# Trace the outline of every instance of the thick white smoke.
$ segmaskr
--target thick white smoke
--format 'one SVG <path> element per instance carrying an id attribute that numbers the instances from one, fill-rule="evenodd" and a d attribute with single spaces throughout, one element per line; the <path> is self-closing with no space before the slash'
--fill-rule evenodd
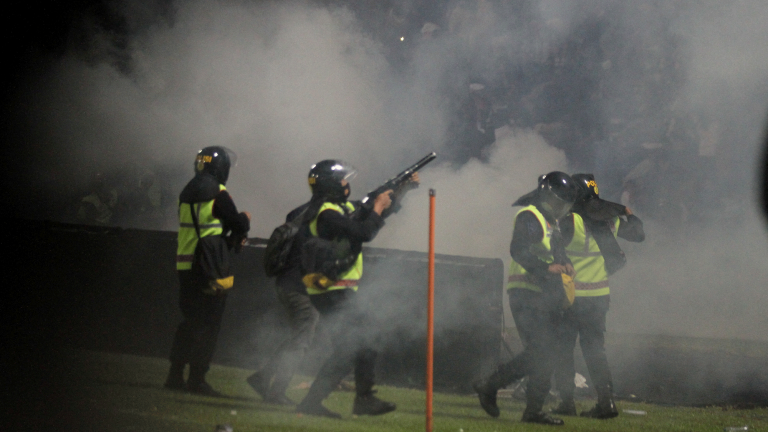
<path id="1" fill-rule="evenodd" d="M 128 74 L 101 60 L 100 54 L 52 59 L 26 95 L 17 113 L 24 121 L 28 151 L 34 163 L 29 175 L 33 188 L 57 189 L 64 181 L 86 183 L 89 168 L 152 164 L 178 167 L 177 190 L 191 177 L 194 152 L 207 145 L 224 145 L 236 150 L 240 158 L 227 186 L 241 209 L 253 213 L 252 237 L 267 237 L 289 210 L 309 199 L 306 175 L 310 165 L 324 158 L 343 158 L 359 168 L 360 174 L 353 184 L 353 197 L 359 197 L 430 151 L 441 151 L 448 113 L 438 92 L 441 80 L 462 74 L 454 69 L 473 42 L 507 24 L 483 1 L 469 27 L 438 44 L 416 48 L 409 72 L 396 74 L 386 60 L 383 47 L 366 35 L 366 25 L 344 8 L 329 9 L 305 3 L 217 2 L 195 1 L 176 3 L 173 25 L 157 22 L 149 26 L 137 26 L 126 46 L 132 65 Z M 743 180 L 741 190 L 713 188 L 712 207 L 724 206 L 719 197 L 731 194 L 741 201 L 730 206 L 743 214 L 743 223 L 730 225 L 729 219 L 714 219 L 714 226 L 702 231 L 682 232 L 680 243 L 663 242 L 666 232 L 649 223 L 647 243 L 626 246 L 629 264 L 612 282 L 614 297 L 608 328 L 617 331 L 763 339 L 768 337 L 765 258 L 768 251 L 764 224 L 757 222 L 754 205 L 742 203 L 753 198 L 755 171 L 767 102 L 768 33 L 763 30 L 768 8 L 763 0 L 730 2 L 680 2 L 663 27 L 648 5 L 627 6 L 623 26 L 607 23 L 630 32 L 623 40 L 653 50 L 657 44 L 675 41 L 686 64 L 684 86 L 673 109 L 678 112 L 701 112 L 718 116 L 723 127 L 738 130 L 739 141 L 717 143 L 730 151 L 716 165 L 718 183 L 732 185 Z M 487 163 L 473 160 L 457 169 L 437 160 L 422 172 L 422 186 L 405 197 L 403 209 L 391 218 L 371 246 L 426 251 L 428 188 L 437 189 L 437 253 L 500 258 L 508 264 L 513 200 L 534 188 L 537 175 L 556 170 L 570 171 L 563 152 L 548 145 L 534 130 L 500 128 Z M 552 34 L 543 34 L 539 42 L 556 41 L 611 1 L 570 4 L 541 1 L 539 10 Z M 620 65 L 603 64 L 613 75 L 612 87 L 631 87 L 625 77 L 643 75 L 643 70 L 623 70 Z M 610 161 L 628 148 L 601 147 L 599 158 Z M 496 40 L 501 47 L 525 35 L 502 30 Z M 602 107 L 606 123 L 614 116 L 613 107 Z M 494 51 L 480 57 L 491 67 Z M 612 40 L 601 42 L 608 50 Z"/>
<path id="2" fill-rule="evenodd" d="M 422 175 L 423 187 L 409 193 L 404 200 L 402 210 L 388 219 L 388 223 L 373 243 L 377 246 L 398 249 L 426 251 L 428 244 L 429 203 L 428 198 L 428 187 L 436 190 L 435 205 L 435 253 L 492 258 L 502 258 L 507 261 L 514 217 L 518 208 L 512 208 L 511 204 L 519 197 L 535 188 L 539 174 L 557 170 L 566 170 L 566 161 L 562 152 L 549 146 L 538 134 L 524 130 L 514 132 L 507 127 L 500 129 L 487 164 L 474 159 L 456 170 L 447 165 L 425 169 Z"/>

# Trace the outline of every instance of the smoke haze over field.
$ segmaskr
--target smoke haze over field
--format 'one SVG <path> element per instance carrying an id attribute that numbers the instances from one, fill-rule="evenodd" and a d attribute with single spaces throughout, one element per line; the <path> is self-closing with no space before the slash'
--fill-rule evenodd
<path id="1" fill-rule="evenodd" d="M 305 178 L 311 164 L 327 157 L 348 160 L 361 171 L 352 185 L 352 196 L 358 198 L 430 151 L 449 155 L 444 139 L 452 111 L 445 94 L 463 89 L 473 76 L 493 77 L 501 54 L 513 62 L 526 60 L 612 10 L 611 21 L 603 23 L 600 47 L 607 52 L 633 45 L 646 64 L 603 61 L 595 73 L 606 74 L 600 91 L 617 95 L 588 113 L 608 125 L 631 124 L 640 113 L 651 118 L 690 113 L 719 121 L 721 134 L 708 183 L 695 192 L 707 206 L 708 218 L 694 229 L 680 228 L 677 239 L 646 214 L 647 242 L 627 246 L 628 266 L 613 279 L 613 303 L 608 325 L 614 331 L 768 340 L 768 269 L 768 235 L 755 210 L 757 164 L 768 102 L 768 34 L 764 29 L 768 8 L 764 1 L 668 1 L 656 13 L 649 2 L 580 1 L 477 2 L 477 8 L 460 11 L 468 17 L 438 40 L 415 42 L 400 66 L 393 61 L 392 48 L 372 28 L 382 23 L 364 20 L 339 2 L 262 2 L 254 1 L 126 2 L 104 3 L 117 23 L 111 27 L 85 13 L 73 17 L 63 53 L 40 52 L 16 88 L 14 105 L 8 111 L 10 144 L 22 149 L 19 166 L 9 169 L 13 180 L 26 186 L 17 193 L 56 200 L 84 189 L 93 170 L 115 171 L 131 165 L 165 167 L 170 189 L 178 192 L 191 176 L 195 151 L 210 144 L 233 148 L 240 157 L 227 185 L 240 209 L 253 213 L 251 237 L 267 237 L 288 211 L 310 198 Z M 595 172 L 605 199 L 620 200 L 622 178 L 644 158 L 641 144 L 655 138 L 632 132 L 599 141 L 580 159 L 578 150 L 550 145 L 534 127 L 508 126 L 498 129 L 496 143 L 484 150 L 485 160 L 471 159 L 465 163 L 440 157 L 422 172 L 422 187 L 410 193 L 371 246 L 424 251 L 427 243 L 427 189 L 437 189 L 437 253 L 509 259 L 513 200 L 535 187 L 537 176 L 553 170 Z M 638 77 L 663 84 L 668 77 L 649 72 L 657 64 L 669 64 L 674 73 L 667 92 L 676 94 L 670 113 L 643 111 L 650 96 L 633 87 Z M 511 24 L 508 13 L 514 6 L 491 8 L 491 4 L 519 4 L 546 23 L 529 50 L 506 52 L 504 48 L 531 36 L 530 28 Z M 19 215 L 55 218 L 42 201 L 19 206 Z M 684 152 L 674 154 L 674 163 L 693 172 L 703 169 Z M 444 16 L 454 2 L 434 2 L 432 16 Z M 424 9 L 429 2 L 394 2 L 401 10 Z M 663 46 L 675 45 L 676 59 L 665 58 Z M 447 27 L 460 13 L 445 19 Z"/>

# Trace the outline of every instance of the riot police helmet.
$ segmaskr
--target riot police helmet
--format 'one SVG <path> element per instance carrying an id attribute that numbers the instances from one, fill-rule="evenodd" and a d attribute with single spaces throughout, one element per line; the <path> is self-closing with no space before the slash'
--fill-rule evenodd
<path id="1" fill-rule="evenodd" d="M 553 171 L 539 178 L 539 183 L 537 189 L 538 201 L 543 212 L 554 220 L 559 219 L 568 213 L 576 200 L 578 195 L 578 187 L 573 179 L 568 174 L 558 171 Z"/>
<path id="2" fill-rule="evenodd" d="M 345 202 L 350 192 L 350 187 L 349 183 L 357 174 L 357 170 L 350 164 L 342 160 L 336 159 L 327 159 L 314 164 L 311 168 L 308 175 L 308 182 L 313 196 L 334 202 Z"/>
<path id="3" fill-rule="evenodd" d="M 592 173 L 578 173 L 570 176 L 575 182 L 579 190 L 578 201 L 586 201 L 593 198 L 599 198 L 598 186 Z"/>
<path id="4" fill-rule="evenodd" d="M 229 174 L 230 168 L 236 166 L 237 156 L 235 152 L 223 146 L 208 146 L 199 151 L 196 157 L 194 166 L 196 174 L 207 173 L 211 175 L 215 178 L 222 184 L 226 184 Z"/>

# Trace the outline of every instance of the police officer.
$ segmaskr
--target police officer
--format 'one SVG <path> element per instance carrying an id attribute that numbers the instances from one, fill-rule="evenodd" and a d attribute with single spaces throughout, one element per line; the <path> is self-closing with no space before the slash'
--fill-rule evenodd
<path id="1" fill-rule="evenodd" d="M 338 160 L 324 160 L 312 166 L 307 178 L 314 198 L 322 204 L 313 212 L 309 227 L 311 236 L 340 242 L 349 246 L 350 266 L 342 271 L 338 279 L 331 281 L 316 278 L 310 273 L 304 278 L 307 291 L 329 332 L 333 351 L 330 357 L 321 367 L 307 394 L 297 407 L 297 412 L 340 419 L 341 415 L 322 406 L 322 402 L 350 371 L 354 370 L 356 396 L 354 400 L 353 415 L 381 415 L 397 409 L 395 404 L 378 399 L 374 394 L 374 368 L 377 352 L 371 347 L 370 336 L 374 329 L 369 318 L 356 303 L 356 296 L 363 269 L 362 243 L 372 241 L 384 224 L 382 213 L 393 204 L 389 190 L 375 197 L 372 208 L 368 209 L 359 202 L 349 202 L 350 181 L 356 174 L 356 170 L 348 163 Z M 418 183 L 418 176 L 415 172 L 411 181 Z"/>
<path id="2" fill-rule="evenodd" d="M 290 321 L 291 330 L 289 338 L 285 340 L 264 367 L 247 378 L 248 384 L 268 403 L 280 405 L 296 405 L 285 393 L 292 378 L 313 342 L 316 328 L 320 315 L 312 303 L 303 282 L 300 267 L 300 248 L 292 246 L 288 259 L 288 269 L 276 277 L 276 293 L 279 301 L 285 308 Z M 311 201 L 291 211 L 286 217 L 286 223 L 297 218 L 312 219 L 324 202 L 320 195 L 315 195 Z M 301 228 L 302 232 L 296 235 L 302 238 L 310 236 L 308 224 L 303 224 Z M 301 244 L 294 241 L 294 245 Z"/>
<path id="3" fill-rule="evenodd" d="M 565 253 L 562 237 L 559 230 L 558 221 L 568 213 L 577 196 L 577 187 L 571 177 L 562 172 L 555 171 L 540 177 L 537 189 L 517 200 L 513 205 L 525 206 L 516 214 L 510 250 L 512 258 L 508 281 L 509 305 L 525 350 L 509 362 L 500 365 L 492 375 L 474 384 L 482 407 L 491 417 L 498 417 L 500 413 L 496 402 L 497 390 L 528 375 L 526 394 L 527 404 L 521 420 L 525 422 L 552 425 L 564 425 L 563 421 L 542 411 L 545 399 L 549 391 L 556 344 L 556 330 L 567 303 L 563 275 L 573 276 L 574 270 Z"/>
<path id="4" fill-rule="evenodd" d="M 180 283 L 179 303 L 183 318 L 176 332 L 170 354 L 171 367 L 165 384 L 166 388 L 213 396 L 220 396 L 205 380 L 214 352 L 226 301 L 227 291 L 214 284 L 204 272 L 195 254 L 199 239 L 209 236 L 223 236 L 243 242 L 250 227 L 250 213 L 239 212 L 225 187 L 231 166 L 235 165 L 236 155 L 226 147 L 212 146 L 200 150 L 195 159 L 195 176 L 185 187 L 179 196 L 179 214 L 180 226 L 178 234 L 177 267 Z M 189 375 L 186 384 L 184 380 L 184 369 L 189 363 Z"/>
<path id="5" fill-rule="evenodd" d="M 573 207 L 572 213 L 561 221 L 561 228 L 566 245 L 566 252 L 575 269 L 575 300 L 573 305 L 565 311 L 563 321 L 558 330 L 560 348 L 555 369 L 556 385 L 562 401 L 552 412 L 561 415 L 577 415 L 574 400 L 574 377 L 575 373 L 573 353 L 577 337 L 598 398 L 597 403 L 590 411 L 581 412 L 581 416 L 602 419 L 614 418 L 619 414 L 612 397 L 612 379 L 604 347 L 604 335 L 606 328 L 606 316 L 610 301 L 608 276 L 622 267 L 625 261 L 623 253 L 616 242 L 615 236 L 634 242 L 642 242 L 645 236 L 642 221 L 627 207 L 599 199 L 597 184 L 592 174 L 574 174 L 573 177 L 580 189 L 579 197 Z"/>

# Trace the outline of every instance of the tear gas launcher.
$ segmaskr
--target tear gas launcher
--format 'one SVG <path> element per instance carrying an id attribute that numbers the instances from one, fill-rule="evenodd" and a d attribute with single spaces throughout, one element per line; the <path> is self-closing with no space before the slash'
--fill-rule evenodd
<path id="1" fill-rule="evenodd" d="M 393 201 L 391 206 L 382 215 L 384 218 L 390 214 L 398 211 L 400 206 L 399 202 L 402 197 L 407 191 L 418 187 L 418 183 L 411 181 L 411 176 L 416 172 L 420 170 L 438 156 L 435 152 L 431 152 L 417 162 L 383 184 L 367 194 L 361 201 L 363 207 L 369 211 L 373 208 L 375 199 L 379 195 L 391 189 L 393 191 L 390 195 Z"/>

